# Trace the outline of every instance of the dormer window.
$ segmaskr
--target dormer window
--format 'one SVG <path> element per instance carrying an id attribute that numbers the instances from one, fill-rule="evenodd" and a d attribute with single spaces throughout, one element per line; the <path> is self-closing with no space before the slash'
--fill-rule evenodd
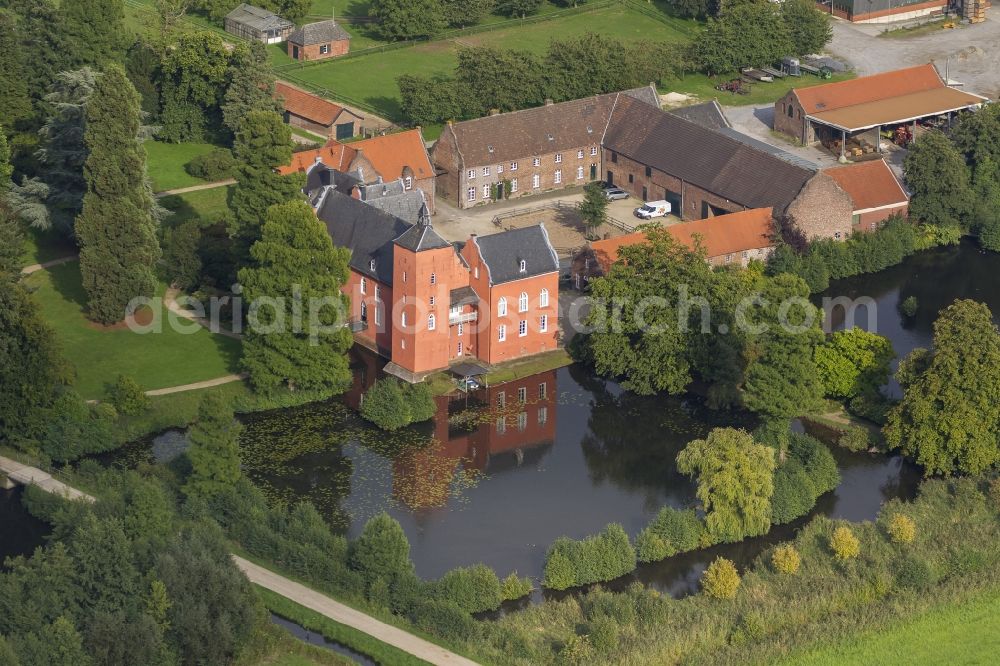
<path id="1" fill-rule="evenodd" d="M 494 148 L 493 145 L 488 145 L 488 152 L 492 154 L 494 152 Z"/>
<path id="2" fill-rule="evenodd" d="M 592 134 L 593 133 L 593 129 L 592 126 L 588 125 L 586 129 L 588 134 Z"/>
<path id="3" fill-rule="evenodd" d="M 370 262 L 370 270 L 375 271 L 376 267 L 376 261 L 375 259 L 371 259 Z"/>
<path id="4" fill-rule="evenodd" d="M 524 260 L 520 260 L 519 265 L 519 272 L 521 273 L 525 273 L 526 271 L 526 261 Z"/>
<path id="5" fill-rule="evenodd" d="M 547 138 L 549 141 L 553 141 L 554 139 L 554 138 L 553 134 L 549 133 L 548 135 L 547 133 Z"/>

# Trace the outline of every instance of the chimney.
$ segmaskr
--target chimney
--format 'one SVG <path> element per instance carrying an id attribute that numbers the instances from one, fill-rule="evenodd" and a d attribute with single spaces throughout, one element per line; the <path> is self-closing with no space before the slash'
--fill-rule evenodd
<path id="1" fill-rule="evenodd" d="M 550 98 L 546 98 L 545 101 L 545 106 L 550 106 L 554 104 L 553 100 Z"/>
<path id="2" fill-rule="evenodd" d="M 491 116 L 495 116 L 500 114 L 500 113 L 499 109 L 495 108 L 491 108 L 489 114 Z"/>
<path id="3" fill-rule="evenodd" d="M 351 193 L 351 197 L 356 200 L 360 200 L 361 198 L 361 192 L 359 187 L 355 185 L 352 189 Z"/>

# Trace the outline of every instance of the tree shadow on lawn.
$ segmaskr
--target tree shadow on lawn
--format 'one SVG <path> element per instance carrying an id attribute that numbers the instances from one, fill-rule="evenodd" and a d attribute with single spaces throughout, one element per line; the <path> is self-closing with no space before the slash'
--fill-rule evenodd
<path id="1" fill-rule="evenodd" d="M 164 228 L 173 228 L 178 226 L 189 220 L 197 218 L 200 216 L 197 210 L 187 201 L 180 195 L 169 195 L 158 199 L 158 204 L 172 213 L 163 221 Z"/>
<path id="2" fill-rule="evenodd" d="M 378 110 L 383 117 L 394 122 L 404 122 L 401 107 L 401 103 L 399 99 L 392 97 L 380 96 L 382 97 L 367 97 L 364 101 Z"/>

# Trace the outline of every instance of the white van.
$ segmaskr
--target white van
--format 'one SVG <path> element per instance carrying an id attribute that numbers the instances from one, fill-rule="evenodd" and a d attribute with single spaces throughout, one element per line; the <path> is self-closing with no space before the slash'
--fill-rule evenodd
<path id="1" fill-rule="evenodd" d="M 659 200 L 645 203 L 634 211 L 635 216 L 646 220 L 665 216 L 671 212 L 671 206 L 669 202 L 664 200 Z"/>

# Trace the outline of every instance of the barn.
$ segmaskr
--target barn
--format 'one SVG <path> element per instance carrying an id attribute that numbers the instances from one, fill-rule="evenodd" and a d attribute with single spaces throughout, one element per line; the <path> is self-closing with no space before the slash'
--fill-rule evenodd
<path id="1" fill-rule="evenodd" d="M 234 9 L 225 17 L 224 24 L 226 32 L 249 40 L 258 41 L 268 44 L 280 43 L 286 40 L 295 28 L 295 24 L 267 10 L 244 3 Z"/>

